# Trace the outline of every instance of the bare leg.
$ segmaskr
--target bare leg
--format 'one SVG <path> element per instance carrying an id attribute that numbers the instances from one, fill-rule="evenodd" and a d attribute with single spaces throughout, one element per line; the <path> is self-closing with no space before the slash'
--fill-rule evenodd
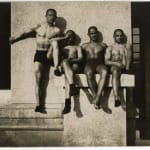
<path id="1" fill-rule="evenodd" d="M 35 93 L 37 104 L 37 108 L 36 106 L 37 110 L 40 105 L 41 91 L 41 82 L 42 78 L 43 70 L 44 69 L 42 64 L 40 62 L 36 62 L 34 63 L 35 73 L 35 77 L 36 81 L 35 86 Z"/>
<path id="2" fill-rule="evenodd" d="M 93 102 L 95 105 L 96 106 L 98 106 L 99 101 L 102 95 L 102 93 L 105 83 L 107 75 L 107 70 L 103 68 L 100 67 L 102 66 L 98 66 L 97 69 L 97 71 L 100 75 L 100 79 L 98 83 L 98 89 L 97 93 Z"/>
<path id="3" fill-rule="evenodd" d="M 52 40 L 51 45 L 53 49 L 53 53 L 54 65 L 55 68 L 58 68 L 59 62 L 59 51 L 58 42 L 57 41 L 53 41 Z"/>
<path id="4" fill-rule="evenodd" d="M 74 111 L 76 112 L 76 116 L 79 118 L 83 117 L 83 115 L 81 111 L 80 102 L 79 100 L 80 96 L 80 89 L 78 89 L 78 95 L 74 96 Z"/>
<path id="5" fill-rule="evenodd" d="M 112 73 L 112 81 L 113 91 L 115 99 L 115 107 L 117 107 L 121 105 L 120 100 L 119 94 L 120 80 L 120 74 L 118 70 L 113 70 Z"/>
<path id="6" fill-rule="evenodd" d="M 60 70 L 59 69 L 59 50 L 58 41 L 52 41 L 51 44 L 51 48 L 50 46 L 49 52 L 52 51 L 52 54 L 54 62 L 54 66 L 55 70 L 54 68 L 54 73 L 56 76 L 60 76 L 61 74 Z"/>
<path id="7" fill-rule="evenodd" d="M 66 58 L 63 62 L 63 67 L 66 78 L 69 84 L 74 84 L 73 77 L 73 72 L 71 68 L 68 60 Z"/>
<path id="8" fill-rule="evenodd" d="M 70 87 L 70 96 L 73 96 L 78 94 L 78 92 L 75 86 L 74 81 L 74 75 L 72 69 L 68 60 L 66 58 L 63 62 L 63 67 L 65 75 Z"/>
<path id="9" fill-rule="evenodd" d="M 111 90 L 111 88 L 105 88 L 103 91 L 103 95 L 102 99 L 101 104 L 103 111 L 109 114 L 112 114 L 112 110 L 109 108 L 108 103 L 109 97 Z"/>
<path id="10" fill-rule="evenodd" d="M 67 80 L 66 75 L 65 77 L 65 97 L 66 95 L 65 101 L 65 105 L 63 110 L 62 113 L 65 114 L 69 113 L 71 110 L 71 98 L 69 93 L 70 91 L 70 87 Z"/>
<path id="11" fill-rule="evenodd" d="M 43 75 L 42 78 L 41 89 L 41 93 L 40 106 L 43 106 L 41 107 L 45 108 L 45 103 L 47 92 L 47 87 L 49 82 L 49 78 L 50 66 L 48 65 L 44 67 Z"/>
<path id="12" fill-rule="evenodd" d="M 92 93 L 93 97 L 97 96 L 96 95 L 97 88 L 97 84 L 94 77 L 94 72 L 93 72 L 90 70 L 89 70 L 85 72 L 86 74 L 88 85 Z"/>
<path id="13" fill-rule="evenodd" d="M 83 91 L 86 95 L 88 99 L 91 104 L 93 103 L 93 98 L 94 98 L 89 91 L 88 88 L 84 87 L 86 88 L 83 87 L 82 89 Z"/>
<path id="14" fill-rule="evenodd" d="M 125 95 L 124 93 L 125 91 L 124 92 L 125 88 L 120 88 L 119 90 L 119 94 L 121 103 L 122 110 L 123 109 L 125 112 L 126 108 Z"/>

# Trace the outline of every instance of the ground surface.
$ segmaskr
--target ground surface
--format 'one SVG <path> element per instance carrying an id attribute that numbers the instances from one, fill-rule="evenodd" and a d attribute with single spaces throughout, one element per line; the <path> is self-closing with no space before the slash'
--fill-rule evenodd
<path id="1" fill-rule="evenodd" d="M 78 118 L 77 119 L 76 114 L 73 110 L 73 104 L 71 113 L 68 114 L 64 116 L 64 145 L 67 146 L 125 146 L 126 144 L 126 112 L 122 110 L 121 106 L 118 108 L 114 108 L 114 104 L 113 95 L 111 94 L 109 101 L 109 106 L 112 110 L 112 114 L 108 114 L 103 111 L 102 109 L 98 110 L 94 109 L 93 105 L 89 103 L 86 97 L 82 91 L 81 93 L 81 99 L 80 97 L 81 105 L 81 110 L 83 114 L 83 118 Z"/>

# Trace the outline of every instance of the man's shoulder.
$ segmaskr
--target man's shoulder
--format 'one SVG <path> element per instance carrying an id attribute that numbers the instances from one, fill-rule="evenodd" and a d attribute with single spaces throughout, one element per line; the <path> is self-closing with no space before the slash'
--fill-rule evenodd
<path id="1" fill-rule="evenodd" d="M 56 26 L 53 26 L 55 31 L 60 31 L 60 28 Z"/>
<path id="2" fill-rule="evenodd" d="M 82 48 L 86 48 L 89 44 L 89 42 L 86 42 L 81 45 Z"/>
<path id="3" fill-rule="evenodd" d="M 115 44 L 110 44 L 112 45 L 108 45 L 106 50 L 109 51 L 111 51 L 113 49 L 114 45 Z"/>
<path id="4" fill-rule="evenodd" d="M 105 43 L 101 43 L 102 47 L 105 49 L 109 46 Z"/>

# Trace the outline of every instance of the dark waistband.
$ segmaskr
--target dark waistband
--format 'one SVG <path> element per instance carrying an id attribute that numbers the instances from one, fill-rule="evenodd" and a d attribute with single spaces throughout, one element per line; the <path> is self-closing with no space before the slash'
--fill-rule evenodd
<path id="1" fill-rule="evenodd" d="M 36 50 L 36 52 L 43 53 L 47 53 L 48 51 Z"/>

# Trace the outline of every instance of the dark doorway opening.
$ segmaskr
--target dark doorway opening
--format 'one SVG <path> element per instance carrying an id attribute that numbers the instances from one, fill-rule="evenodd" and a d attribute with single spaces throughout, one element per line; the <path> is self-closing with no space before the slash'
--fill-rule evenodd
<path id="1" fill-rule="evenodd" d="M 10 89 L 11 85 L 11 66 L 10 47 L 9 40 L 11 28 L 11 12 L 10 3 L 0 3 L 0 89 Z"/>
<path id="2" fill-rule="evenodd" d="M 136 119 L 136 130 L 139 130 L 141 139 L 150 139 L 150 2 L 133 2 L 132 4 L 131 2 L 132 24 L 132 28 L 135 29 L 139 29 L 139 38 L 140 42 L 138 43 L 140 49 L 138 53 L 139 57 L 138 63 L 134 63 L 132 64 L 132 68 L 135 73 L 136 87 L 134 91 L 134 101 L 136 105 L 139 110 L 139 117 L 140 118 Z M 134 42 L 133 45 L 134 47 Z M 134 62 L 134 57 L 133 60 Z"/>

